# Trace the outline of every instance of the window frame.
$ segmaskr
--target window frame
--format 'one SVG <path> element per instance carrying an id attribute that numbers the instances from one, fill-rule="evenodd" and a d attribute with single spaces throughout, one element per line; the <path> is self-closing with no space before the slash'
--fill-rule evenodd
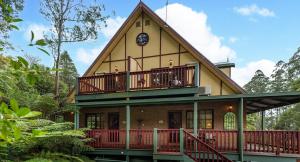
<path id="1" fill-rule="evenodd" d="M 85 116 L 85 126 L 90 129 L 104 129 L 105 125 L 104 127 L 105 120 L 104 122 L 104 113 L 86 113 Z M 88 117 L 91 117 L 92 115 L 95 119 L 95 126 L 94 128 L 90 127 L 88 127 Z M 98 122 L 98 118 L 99 116 L 99 120 Z"/>
<path id="2" fill-rule="evenodd" d="M 226 130 L 237 130 L 237 125 L 236 114 L 233 112 L 226 112 L 223 117 L 223 129 Z M 228 114 L 231 113 L 234 115 L 234 121 L 233 125 L 234 123 L 234 128 L 226 128 L 225 125 L 225 118 L 227 114 Z"/>
<path id="3" fill-rule="evenodd" d="M 214 109 L 202 109 L 202 110 L 198 110 L 198 125 L 197 123 L 198 128 L 196 129 L 214 129 Z M 212 119 L 206 119 L 206 118 L 205 116 L 205 119 L 201 119 L 201 111 L 203 112 L 203 111 L 207 112 L 205 111 L 211 111 Z M 192 116 L 193 114 L 193 110 L 187 110 L 186 113 L 186 129 L 193 129 L 193 127 L 189 128 L 188 125 L 188 113 L 192 113 Z M 212 122 L 212 127 L 210 128 L 206 128 L 206 120 L 211 120 Z M 205 128 L 201 128 L 201 120 L 205 120 Z M 192 117 L 192 123 L 193 121 L 193 116 Z M 206 116 L 206 112 L 205 115 Z"/>

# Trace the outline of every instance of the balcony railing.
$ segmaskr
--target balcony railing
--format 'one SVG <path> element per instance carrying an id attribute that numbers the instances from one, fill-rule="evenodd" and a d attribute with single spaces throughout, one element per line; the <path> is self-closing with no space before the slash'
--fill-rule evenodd
<path id="1" fill-rule="evenodd" d="M 128 90 L 156 89 L 163 88 L 186 87 L 191 87 L 195 86 L 195 66 L 189 66 L 179 66 L 171 68 L 161 68 L 153 69 L 148 71 L 124 72 L 105 74 L 93 76 L 83 77 L 78 77 L 78 93 L 81 94 L 105 93 L 116 92 L 120 92 Z"/>
<path id="2" fill-rule="evenodd" d="M 300 131 L 244 131 L 243 136 L 244 134 L 244 146 L 243 150 L 247 152 L 255 152 L 270 153 L 278 155 L 282 153 L 291 154 L 296 154 L 300 155 Z M 156 133 L 157 140 L 156 138 L 157 151 L 164 152 L 180 152 L 180 133 L 179 129 L 159 129 L 155 132 L 151 130 L 134 129 L 129 131 L 130 135 L 129 144 L 130 149 L 152 150 L 154 147 L 154 134 Z M 238 152 L 238 147 L 237 141 L 238 137 L 238 131 L 214 130 L 199 130 L 197 140 L 198 138 L 201 144 L 203 142 L 208 145 L 214 150 L 221 152 Z M 98 129 L 89 131 L 86 135 L 94 140 L 88 144 L 95 148 L 107 148 L 124 149 L 126 145 L 126 130 L 115 130 Z M 184 145 L 191 149 L 186 140 Z M 186 129 L 185 132 L 189 132 Z"/>

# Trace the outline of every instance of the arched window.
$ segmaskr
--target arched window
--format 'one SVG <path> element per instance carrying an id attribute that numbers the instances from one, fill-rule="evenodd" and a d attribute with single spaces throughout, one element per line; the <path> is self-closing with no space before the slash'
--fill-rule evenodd
<path id="1" fill-rule="evenodd" d="M 236 115 L 232 112 L 227 112 L 224 116 L 224 129 L 227 130 L 232 130 L 236 129 Z"/>

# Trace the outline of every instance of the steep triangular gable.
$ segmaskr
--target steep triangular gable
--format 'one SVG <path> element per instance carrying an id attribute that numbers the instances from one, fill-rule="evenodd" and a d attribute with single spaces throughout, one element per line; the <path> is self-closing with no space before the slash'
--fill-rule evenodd
<path id="1" fill-rule="evenodd" d="M 121 27 L 116 33 L 92 64 L 84 74 L 83 76 L 89 76 L 94 74 L 101 64 L 107 60 L 112 51 L 123 38 L 124 40 L 124 36 L 134 24 L 139 17 L 142 13 L 152 19 L 155 23 L 159 25 L 162 30 L 172 37 L 176 41 L 180 44 L 181 48 L 187 51 L 201 63 L 201 65 L 205 67 L 208 71 L 214 75 L 214 77 L 219 78 L 224 84 L 232 89 L 236 93 L 244 93 L 244 90 L 231 79 L 227 76 L 212 63 L 204 56 L 191 45 L 183 38 L 173 29 L 169 26 L 157 15 L 142 2 L 141 1 L 128 18 Z"/>

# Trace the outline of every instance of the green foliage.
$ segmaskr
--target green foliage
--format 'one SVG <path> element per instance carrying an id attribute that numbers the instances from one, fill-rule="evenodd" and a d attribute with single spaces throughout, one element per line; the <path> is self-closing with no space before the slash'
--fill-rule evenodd
<path id="1" fill-rule="evenodd" d="M 296 91 L 300 91 L 300 48 L 298 48 L 296 52 L 291 57 L 288 62 L 280 61 L 276 64 L 272 74 L 271 74 L 270 78 L 264 75 L 262 71 L 258 70 L 253 77 L 250 82 L 249 82 L 244 86 L 245 90 L 249 93 L 256 93 L 275 92 Z M 277 108 L 270 110 L 266 110 L 265 123 L 266 129 L 279 129 L 298 130 L 300 126 L 296 124 L 300 122 L 299 112 L 297 108 L 299 105 L 295 106 L 288 106 Z M 247 116 L 247 121 L 249 129 L 260 129 L 259 122 L 260 124 L 260 119 L 259 114 L 254 114 Z"/>
<path id="2" fill-rule="evenodd" d="M 77 72 L 76 68 L 74 64 L 67 51 L 64 51 L 61 56 L 59 68 L 61 69 L 60 73 L 61 77 L 61 80 L 65 83 L 66 83 L 68 87 L 68 91 L 70 91 L 73 87 L 75 85 L 76 79 L 79 75 Z"/>

